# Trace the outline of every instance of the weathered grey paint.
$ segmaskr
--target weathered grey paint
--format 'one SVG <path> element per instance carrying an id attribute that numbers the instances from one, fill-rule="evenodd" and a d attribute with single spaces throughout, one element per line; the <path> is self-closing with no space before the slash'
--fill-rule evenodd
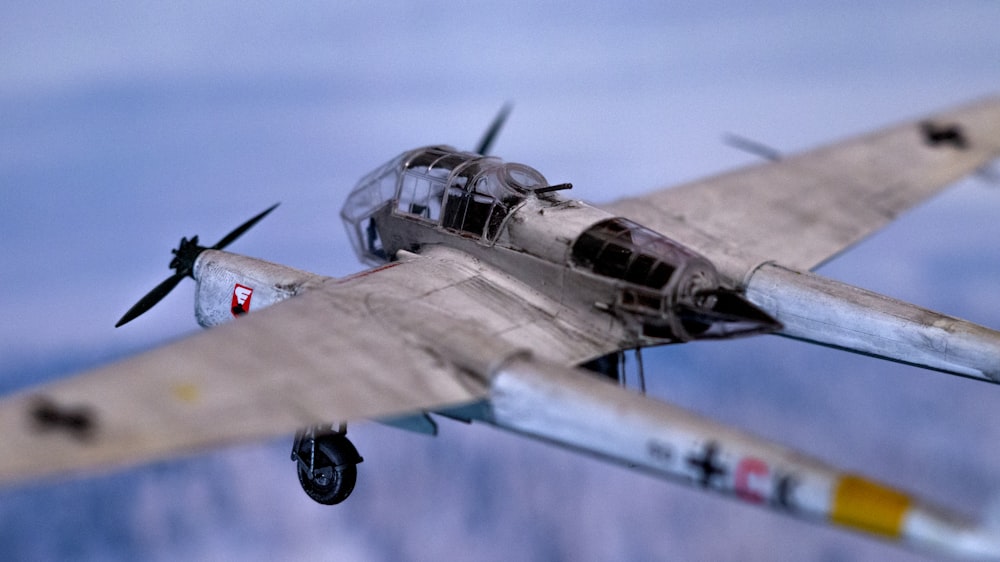
<path id="1" fill-rule="evenodd" d="M 757 269 L 751 277 L 746 290 L 748 298 L 780 321 L 784 327 L 780 333 L 787 336 L 892 360 L 993 382 L 1000 382 L 1000 332 L 810 273 L 796 271 L 772 264 L 766 264 Z"/>

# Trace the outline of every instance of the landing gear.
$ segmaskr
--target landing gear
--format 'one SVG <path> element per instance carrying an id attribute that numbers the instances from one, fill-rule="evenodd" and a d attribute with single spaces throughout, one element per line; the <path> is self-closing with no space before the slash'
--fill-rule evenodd
<path id="1" fill-rule="evenodd" d="M 314 426 L 297 432 L 290 459 L 296 462 L 299 481 L 306 494 L 316 502 L 327 505 L 337 504 L 345 500 L 353 491 L 357 477 L 357 464 L 364 461 L 346 435 L 346 425 L 335 429 L 331 426 Z"/>
<path id="2" fill-rule="evenodd" d="M 626 369 L 625 351 L 623 350 L 604 355 L 578 366 L 618 382 L 619 386 L 629 387 Z M 636 363 L 636 379 L 637 390 L 642 394 L 646 394 L 646 389 L 641 347 L 635 347 L 633 352 Z"/>

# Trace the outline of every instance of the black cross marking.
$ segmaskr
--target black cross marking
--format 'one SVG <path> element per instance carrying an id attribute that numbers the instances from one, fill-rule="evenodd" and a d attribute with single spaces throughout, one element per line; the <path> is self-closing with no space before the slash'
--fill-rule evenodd
<path id="1" fill-rule="evenodd" d="M 68 407 L 59 405 L 47 398 L 40 397 L 35 400 L 29 412 L 30 417 L 37 429 L 41 431 L 54 430 L 61 430 L 66 432 L 75 439 L 86 440 L 91 437 L 96 428 L 96 419 L 90 408 L 84 406 L 78 407 Z"/>
<path id="2" fill-rule="evenodd" d="M 930 121 L 925 121 L 920 123 L 920 128 L 926 142 L 929 146 L 936 147 L 944 145 L 949 145 L 960 150 L 967 148 L 968 142 L 963 130 L 959 124 L 955 123 L 937 123 Z"/>
<path id="3" fill-rule="evenodd" d="M 798 484 L 798 480 L 793 476 L 789 474 L 785 474 L 780 477 L 778 481 L 775 497 L 775 504 L 779 507 L 789 511 L 795 510 L 795 506 L 791 497 Z"/>
<path id="4" fill-rule="evenodd" d="M 709 442 L 700 455 L 692 455 L 687 458 L 688 465 L 699 471 L 701 475 L 698 481 L 701 486 L 706 488 L 710 487 L 714 478 L 723 476 L 728 473 L 726 469 L 723 465 L 716 463 L 716 456 L 718 452 L 718 445 L 714 442 Z"/>

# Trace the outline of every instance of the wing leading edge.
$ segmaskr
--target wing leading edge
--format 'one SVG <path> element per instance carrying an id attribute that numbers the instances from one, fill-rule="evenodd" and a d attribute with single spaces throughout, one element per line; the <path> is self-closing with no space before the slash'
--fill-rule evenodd
<path id="1" fill-rule="evenodd" d="M 613 350 L 615 345 L 581 321 L 581 330 L 560 320 L 556 303 L 522 297 L 533 293 L 510 286 L 514 281 L 456 251 L 410 259 L 344 279 L 314 278 L 303 293 L 243 318 L 106 367 L 0 400 L 0 483 L 77 470 L 137 463 L 208 447 L 291 433 L 305 426 L 394 416 L 471 402 L 486 397 L 489 371 L 533 345 L 543 344 L 541 355 L 568 365 Z M 209 250 L 201 259 L 217 264 L 231 258 L 245 265 L 249 258 Z"/>
<path id="2" fill-rule="evenodd" d="M 1000 156 L 1000 96 L 779 160 L 633 198 L 622 199 L 602 207 L 676 238 L 712 259 L 733 284 L 740 285 L 759 264 L 769 260 L 797 270 L 811 270 L 895 219 L 899 214 Z"/>

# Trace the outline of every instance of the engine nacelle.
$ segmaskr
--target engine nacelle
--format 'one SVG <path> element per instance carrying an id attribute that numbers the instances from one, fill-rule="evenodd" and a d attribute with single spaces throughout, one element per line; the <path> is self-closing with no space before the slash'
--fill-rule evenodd
<path id="1" fill-rule="evenodd" d="M 195 312 L 198 323 L 203 327 L 215 326 L 252 311 L 261 309 L 295 295 L 307 283 L 323 279 L 323 277 L 304 271 L 257 259 L 221 251 L 205 250 L 198 258 L 194 265 L 193 274 L 197 282 L 195 301 Z"/>
<path id="2" fill-rule="evenodd" d="M 624 218 L 610 218 L 592 225 L 580 235 L 572 245 L 570 265 L 614 281 L 617 288 L 614 303 L 609 303 L 611 310 L 637 325 L 642 336 L 652 342 L 688 341 L 694 339 L 721 338 L 770 332 L 780 328 L 780 324 L 767 314 L 735 292 L 721 287 L 718 271 L 708 259 L 677 242 Z"/>

